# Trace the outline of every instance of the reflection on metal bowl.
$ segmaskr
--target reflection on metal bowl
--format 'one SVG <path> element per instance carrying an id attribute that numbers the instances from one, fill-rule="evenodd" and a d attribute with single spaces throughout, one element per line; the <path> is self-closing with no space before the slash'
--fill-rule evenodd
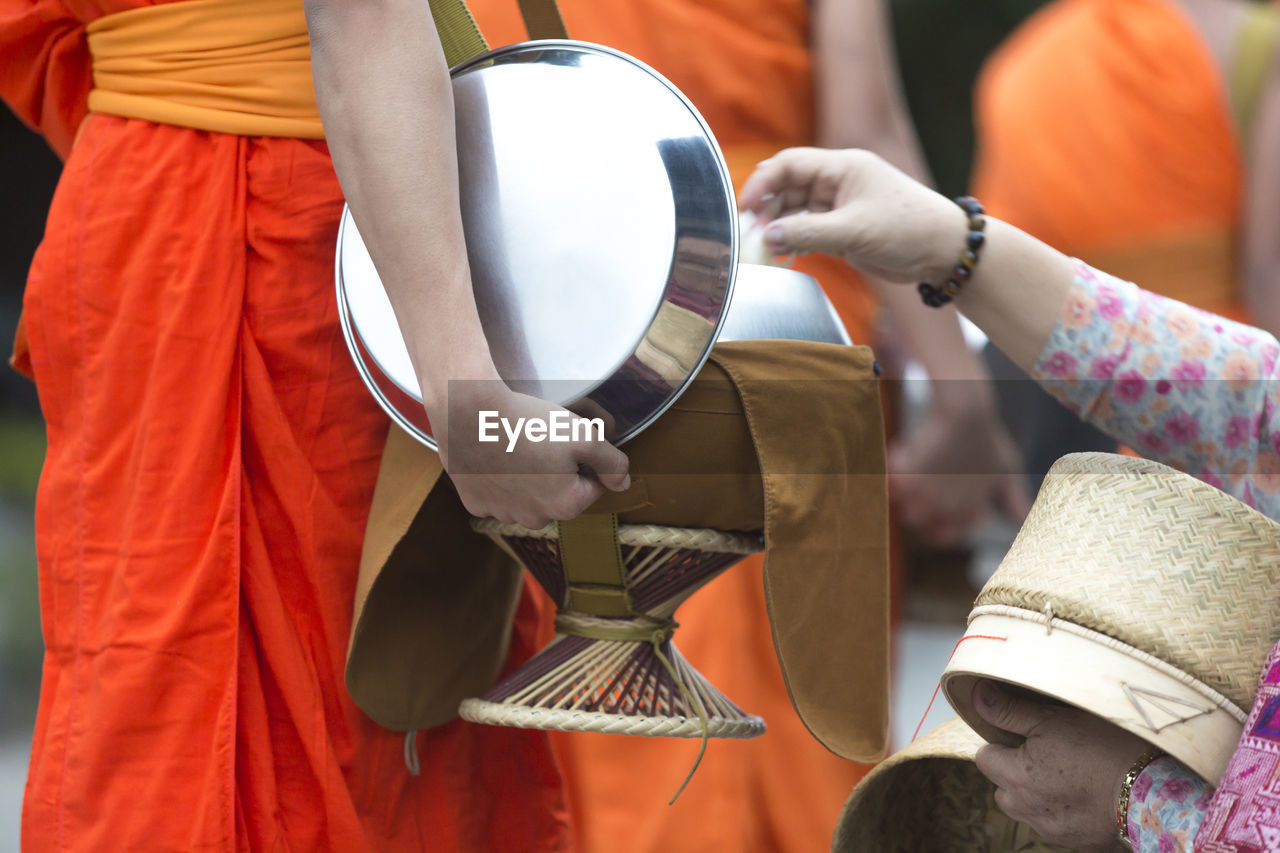
<path id="1" fill-rule="evenodd" d="M 809 275 L 789 269 L 740 263 L 729 310 L 717 341 L 772 339 L 804 340 L 825 343 L 851 345 L 851 340 L 835 309 L 816 280 Z"/>
<path id="2" fill-rule="evenodd" d="M 462 215 L 478 311 L 498 372 L 511 388 L 578 410 L 606 415 L 611 440 L 619 444 L 639 433 L 672 404 L 705 361 L 725 322 L 738 273 L 739 226 L 731 181 L 717 142 L 696 110 L 678 90 L 645 65 L 614 50 L 581 42 L 545 41 L 500 48 L 453 68 Z M 394 420 L 423 443 L 435 447 L 415 375 L 390 304 L 349 209 L 339 228 L 336 268 L 339 310 L 348 345 L 367 386 Z M 843 340 L 815 299 L 825 301 L 813 280 L 788 271 L 756 268 L 744 278 L 755 292 L 730 318 L 735 337 L 806 337 L 804 316 L 823 318 L 824 340 Z M 804 309 L 790 314 L 780 308 L 789 292 Z"/>

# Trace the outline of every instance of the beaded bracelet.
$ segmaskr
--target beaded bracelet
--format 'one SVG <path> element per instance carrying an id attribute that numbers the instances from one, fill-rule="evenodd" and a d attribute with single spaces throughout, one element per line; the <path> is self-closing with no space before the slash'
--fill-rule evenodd
<path id="1" fill-rule="evenodd" d="M 978 261 L 979 253 L 985 242 L 984 232 L 986 224 L 983 205 L 971 196 L 963 196 L 953 199 L 968 217 L 968 233 L 966 239 L 966 246 L 957 265 L 946 283 L 940 287 L 924 282 L 919 283 L 917 289 L 924 303 L 929 307 L 938 308 L 950 303 L 969 280 Z"/>
<path id="2" fill-rule="evenodd" d="M 1166 755 L 1164 751 L 1156 748 L 1152 748 L 1142 754 L 1129 769 L 1122 784 L 1121 793 L 1118 799 L 1116 815 L 1117 833 L 1119 839 L 1126 849 L 1132 850 L 1132 844 L 1128 831 L 1128 815 L 1133 785 L 1146 767 L 1154 761 Z"/>

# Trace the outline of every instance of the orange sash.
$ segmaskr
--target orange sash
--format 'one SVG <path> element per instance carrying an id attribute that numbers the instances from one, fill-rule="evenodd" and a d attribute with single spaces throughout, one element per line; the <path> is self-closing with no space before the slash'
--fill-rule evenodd
<path id="1" fill-rule="evenodd" d="M 301 0 L 186 0 L 110 14 L 87 25 L 88 43 L 93 59 L 94 86 L 89 95 L 90 111 L 228 134 L 320 139 L 324 136 L 313 90 L 308 32 Z"/>

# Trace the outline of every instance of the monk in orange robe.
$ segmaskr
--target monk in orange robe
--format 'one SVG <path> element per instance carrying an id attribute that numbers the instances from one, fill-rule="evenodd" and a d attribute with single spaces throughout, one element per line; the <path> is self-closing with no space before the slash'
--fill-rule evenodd
<path id="1" fill-rule="evenodd" d="M 989 212 L 1074 255 L 1154 291 L 1222 315 L 1280 332 L 1280 254 L 1273 228 L 1280 219 L 1280 169 L 1273 154 L 1280 145 L 1280 68 L 1276 68 L 1277 10 L 1273 4 L 1203 0 L 1055 0 L 1030 17 L 988 61 L 977 84 L 975 127 L 978 142 L 973 188 Z M 1055 458 L 1069 451 L 1112 446 L 1110 440 L 1073 418 L 1040 390 L 1005 381 L 1000 386 L 1031 465 L 1041 477 Z M 991 354 L 998 371 L 1013 377 L 1017 369 L 998 353 Z"/>
<path id="2" fill-rule="evenodd" d="M 406 768 L 404 735 L 378 728 L 352 704 L 342 682 L 360 546 L 387 423 L 353 368 L 339 328 L 333 287 L 333 251 L 342 198 L 324 141 L 275 134 L 227 133 L 87 111 L 93 78 L 85 25 L 121 14 L 150 13 L 148 0 L 0 0 L 0 93 L 67 161 L 25 294 L 25 321 L 14 363 L 35 377 L 48 427 L 48 451 L 37 500 L 37 541 L 45 654 L 41 696 L 23 812 L 23 850 L 189 850 L 422 851 L 565 850 L 570 843 L 558 770 L 544 733 L 453 723 L 416 736 L 419 773 Z M 538 618 L 527 596 L 517 619 L 509 666 L 528 658 Z M 219 0 L 214 21 L 253 48 L 257 18 L 240 19 Z M 295 43 L 307 44 L 301 1 L 284 11 L 296 18 Z"/>
<path id="3" fill-rule="evenodd" d="M 979 82 L 977 104 L 978 158 L 974 188 L 990 212 L 1052 244 L 1158 292 L 1241 320 L 1275 289 L 1274 233 L 1259 233 L 1249 220 L 1274 226 L 1277 189 L 1273 166 L 1276 132 L 1275 8 L 1266 5 L 1205 3 L 1200 0 L 1057 0 L 1030 18 L 989 61 Z M 1275 329 L 1280 313 L 1265 307 L 1266 316 L 1254 315 Z M 1259 153 L 1260 170 L 1250 170 L 1250 151 Z M 1246 191 L 1245 171 L 1253 172 Z"/>

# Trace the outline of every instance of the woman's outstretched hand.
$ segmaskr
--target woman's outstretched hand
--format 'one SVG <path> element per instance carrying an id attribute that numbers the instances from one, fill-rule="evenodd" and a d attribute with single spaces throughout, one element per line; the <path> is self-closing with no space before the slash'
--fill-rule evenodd
<path id="1" fill-rule="evenodd" d="M 1047 842 L 1080 850 L 1107 851 L 1119 848 L 1115 809 L 1126 772 L 1149 747 L 1148 743 L 1107 721 L 1079 709 L 1018 695 L 985 679 L 974 690 L 974 708 L 985 721 L 1001 729 L 1027 738 L 1017 749 L 988 743 L 976 753 L 977 768 L 996 786 L 995 803 L 1007 816 L 1032 826 Z"/>
<path id="2" fill-rule="evenodd" d="M 784 150 L 760 164 L 745 185 L 738 200 L 741 208 L 752 211 L 764 225 L 767 248 L 779 255 L 819 252 L 837 256 L 864 272 L 891 282 L 946 281 L 967 233 L 967 218 L 956 204 L 905 175 L 878 156 L 867 151 L 796 148 Z"/>

